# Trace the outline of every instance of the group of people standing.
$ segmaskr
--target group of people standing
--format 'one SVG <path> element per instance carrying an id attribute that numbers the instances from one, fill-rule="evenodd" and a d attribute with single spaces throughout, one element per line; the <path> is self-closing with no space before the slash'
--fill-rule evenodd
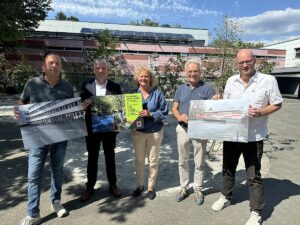
<path id="1" fill-rule="evenodd" d="M 248 111 L 249 117 L 249 143 L 224 142 L 223 148 L 222 188 L 220 197 L 212 206 L 213 211 L 219 211 L 230 205 L 234 186 L 236 168 L 241 154 L 243 154 L 249 187 L 251 216 L 245 225 L 254 225 L 262 223 L 261 215 L 264 203 L 263 197 L 264 193 L 262 180 L 260 172 L 263 149 L 263 141 L 267 136 L 267 125 L 268 115 L 280 109 L 282 102 L 282 98 L 275 78 L 269 75 L 263 74 L 255 70 L 255 58 L 251 50 L 243 49 L 238 52 L 236 61 L 239 74 L 231 77 L 227 82 L 223 98 L 227 99 L 238 98 L 251 98 L 251 104 Z M 190 147 L 193 146 L 194 156 L 194 198 L 197 205 L 203 204 L 204 200 L 203 186 L 207 140 L 191 139 L 187 136 L 189 108 L 190 100 L 202 100 L 217 99 L 221 97 L 215 94 L 212 86 L 200 79 L 202 66 L 200 61 L 190 59 L 185 65 L 186 83 L 179 86 L 175 93 L 172 111 L 173 115 L 178 121 L 178 126 L 176 126 L 180 190 L 176 196 L 176 201 L 181 202 L 189 196 L 189 163 Z M 137 187 L 131 194 L 136 197 L 140 196 L 145 190 L 144 180 L 145 158 L 149 159 L 149 168 L 147 188 L 147 197 L 152 200 L 156 197 L 155 184 L 158 171 L 158 163 L 160 146 L 163 139 L 163 131 L 164 121 L 169 112 L 169 106 L 163 94 L 157 87 L 157 79 L 148 67 L 139 67 L 133 77 L 137 85 L 136 93 L 141 93 L 143 108 L 139 115 L 145 120 L 143 128 L 130 131 L 135 152 L 135 163 L 137 178 Z M 108 79 L 109 65 L 105 59 L 96 59 L 93 66 L 94 78 L 89 79 L 83 84 L 81 94 L 87 127 L 86 145 L 88 153 L 87 174 L 87 182 L 80 199 L 83 202 L 89 200 L 95 192 L 94 187 L 97 179 L 99 151 L 101 142 L 103 147 L 110 193 L 117 198 L 123 195 L 117 185 L 115 155 L 116 140 L 117 132 L 92 133 L 91 109 L 91 96 L 100 96 L 121 94 L 121 86 Z M 44 165 L 49 151 L 52 175 L 51 180 L 51 207 L 58 217 L 65 217 L 68 213 L 61 203 L 61 195 L 63 176 L 63 164 L 67 145 L 66 141 L 29 150 L 28 173 L 28 197 L 27 216 L 21 221 L 21 225 L 36 224 L 41 221 L 39 205 Z M 61 78 L 61 61 L 59 56 L 53 53 L 49 53 L 44 56 L 44 73 L 39 77 L 30 79 L 25 86 L 19 103 L 24 104 L 72 98 L 74 94 L 72 86 Z M 18 118 L 18 112 L 15 113 Z"/>

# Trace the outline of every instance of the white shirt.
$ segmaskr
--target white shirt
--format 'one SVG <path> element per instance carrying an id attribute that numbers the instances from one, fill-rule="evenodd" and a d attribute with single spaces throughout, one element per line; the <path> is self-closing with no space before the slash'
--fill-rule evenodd
<path id="1" fill-rule="evenodd" d="M 257 71 L 254 76 L 252 76 L 248 83 L 247 87 L 244 87 L 240 75 L 235 75 L 229 78 L 226 84 L 224 92 L 224 99 L 229 99 L 244 98 L 248 100 L 253 107 L 260 109 L 265 107 L 270 104 L 278 104 L 283 102 L 283 100 L 278 87 L 278 84 L 275 77 L 271 76 L 272 75 L 263 74 Z M 259 141 L 265 139 L 268 135 L 267 122 L 268 124 L 268 115 L 265 116 L 257 117 L 256 118 L 252 117 L 249 118 L 248 137 L 248 142 Z"/>
<path id="2" fill-rule="evenodd" d="M 106 94 L 107 81 L 107 79 L 103 85 L 100 85 L 96 79 L 95 78 L 96 88 L 96 96 L 105 96 Z"/>

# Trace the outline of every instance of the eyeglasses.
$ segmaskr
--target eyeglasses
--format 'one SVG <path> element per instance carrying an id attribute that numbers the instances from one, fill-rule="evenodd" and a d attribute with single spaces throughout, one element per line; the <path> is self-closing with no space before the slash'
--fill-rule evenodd
<path id="1" fill-rule="evenodd" d="M 254 61 L 252 60 L 250 61 L 237 62 L 237 65 L 241 67 L 242 66 L 245 64 L 249 66 L 249 65 L 253 65 L 254 63 Z"/>
<path id="2" fill-rule="evenodd" d="M 195 73 L 196 74 L 200 72 L 199 70 L 191 70 L 186 72 L 188 73 L 186 74 L 190 74 Z"/>

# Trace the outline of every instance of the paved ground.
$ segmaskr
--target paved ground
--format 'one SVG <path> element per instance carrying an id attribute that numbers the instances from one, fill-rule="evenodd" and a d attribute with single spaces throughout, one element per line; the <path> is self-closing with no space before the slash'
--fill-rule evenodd
<path id="1" fill-rule="evenodd" d="M 177 166 L 176 136 L 175 131 L 176 122 L 170 117 L 165 128 L 165 135 L 160 154 L 159 169 L 157 184 L 157 198 L 152 201 L 143 196 L 135 199 L 130 196 L 136 185 L 136 181 L 134 165 L 134 156 L 129 131 L 118 134 L 118 145 L 116 153 L 118 184 L 123 192 L 123 197 L 119 199 L 114 198 L 109 195 L 104 168 L 103 154 L 100 155 L 98 180 L 96 193 L 90 201 L 84 204 L 80 203 L 78 199 L 80 194 L 83 189 L 85 180 L 85 169 L 87 160 L 84 139 L 77 139 L 69 142 L 65 171 L 65 182 L 63 188 L 63 201 L 65 206 L 71 214 L 63 219 L 56 218 L 49 208 L 49 182 L 50 178 L 49 165 L 46 166 L 44 184 L 41 199 L 41 214 L 43 218 L 43 224 L 81 225 L 116 224 L 155 224 L 164 225 L 175 224 L 196 225 L 200 224 L 233 225 L 244 224 L 249 215 L 248 189 L 245 184 L 245 173 L 243 169 L 243 162 L 241 161 L 237 175 L 236 188 L 234 194 L 233 205 L 218 213 L 212 212 L 211 207 L 212 203 L 218 198 L 219 194 L 221 174 L 221 160 L 222 152 L 218 144 L 206 157 L 207 170 L 205 180 L 205 203 L 201 206 L 194 205 L 193 196 L 180 203 L 175 202 L 175 194 L 179 184 Z M 300 121 L 297 114 L 300 110 L 300 100 L 286 99 L 282 110 L 271 116 L 270 121 L 270 138 L 265 145 L 265 154 L 263 160 L 263 170 L 265 189 L 266 206 L 263 214 L 264 224 L 275 225 L 299 224 L 300 200 L 300 165 L 299 161 Z M 27 151 L 22 148 L 22 141 L 19 128 L 10 117 L 11 107 L 3 107 L 13 104 L 17 96 L 4 96 L 0 94 L 0 186 L 1 190 L 0 199 L 0 225 L 18 224 L 25 214 L 27 195 Z"/>

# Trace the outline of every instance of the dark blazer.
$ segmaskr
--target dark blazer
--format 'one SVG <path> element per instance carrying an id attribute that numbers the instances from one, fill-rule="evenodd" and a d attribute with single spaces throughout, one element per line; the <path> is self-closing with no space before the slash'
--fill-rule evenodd
<path id="1" fill-rule="evenodd" d="M 80 96 L 82 101 L 84 101 L 86 99 L 88 99 L 93 96 L 96 96 L 96 87 L 95 78 L 92 78 L 85 81 L 82 86 L 82 90 Z M 115 95 L 122 94 L 120 85 L 108 79 L 107 81 L 106 94 L 107 95 Z M 92 128 L 91 111 L 90 107 L 89 107 L 86 112 L 86 116 L 85 117 L 87 126 L 88 134 L 92 134 Z"/>

